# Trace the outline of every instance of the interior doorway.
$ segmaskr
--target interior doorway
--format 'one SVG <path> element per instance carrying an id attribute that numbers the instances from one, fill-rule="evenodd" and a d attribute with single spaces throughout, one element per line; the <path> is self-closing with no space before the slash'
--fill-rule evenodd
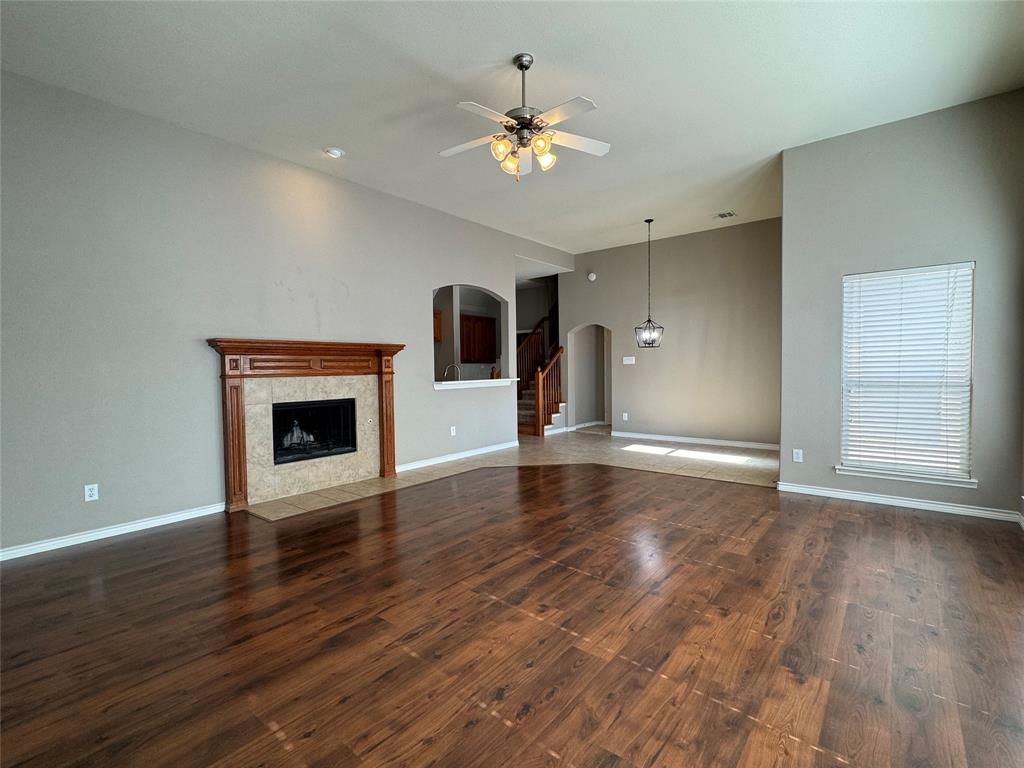
<path id="1" fill-rule="evenodd" d="M 612 332 L 607 327 L 597 324 L 584 324 L 573 329 L 567 335 L 567 363 L 569 379 L 567 426 L 571 429 L 598 429 L 611 424 L 612 404 L 611 350 Z"/>

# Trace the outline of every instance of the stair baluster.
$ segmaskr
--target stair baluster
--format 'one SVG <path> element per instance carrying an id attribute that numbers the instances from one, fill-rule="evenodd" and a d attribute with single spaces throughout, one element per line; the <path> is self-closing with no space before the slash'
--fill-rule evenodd
<path id="1" fill-rule="evenodd" d="M 559 412 L 562 400 L 560 359 L 564 351 L 564 347 L 558 347 L 544 368 L 538 367 L 535 374 L 536 396 L 535 427 L 535 435 L 543 437 L 546 426 L 552 423 L 553 415 Z"/>

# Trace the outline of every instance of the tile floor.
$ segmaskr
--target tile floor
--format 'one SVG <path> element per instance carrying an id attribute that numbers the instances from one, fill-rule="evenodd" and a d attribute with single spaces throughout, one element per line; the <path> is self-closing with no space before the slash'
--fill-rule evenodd
<path id="1" fill-rule="evenodd" d="M 261 519 L 273 521 L 346 502 L 484 467 L 549 464 L 593 463 L 771 487 L 778 480 L 779 460 L 778 451 L 745 449 L 717 446 L 663 442 L 613 437 L 597 428 L 556 434 L 542 439 L 530 436 L 519 436 L 519 447 L 403 472 L 392 478 L 375 478 L 253 505 L 249 511 Z"/>

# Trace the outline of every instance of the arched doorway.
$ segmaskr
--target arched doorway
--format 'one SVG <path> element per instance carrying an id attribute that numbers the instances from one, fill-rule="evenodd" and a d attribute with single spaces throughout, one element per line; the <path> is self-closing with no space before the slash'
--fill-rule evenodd
<path id="1" fill-rule="evenodd" d="M 568 389 L 567 428 L 572 429 L 595 427 L 611 423 L 612 409 L 611 345 L 612 331 L 601 324 L 591 323 L 578 326 L 567 333 L 567 357 Z"/>

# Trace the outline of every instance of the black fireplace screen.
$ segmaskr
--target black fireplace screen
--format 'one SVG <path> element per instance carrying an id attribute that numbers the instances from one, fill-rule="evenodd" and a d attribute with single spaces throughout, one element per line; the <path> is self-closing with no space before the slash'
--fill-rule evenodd
<path id="1" fill-rule="evenodd" d="M 273 411 L 274 464 L 280 464 L 357 451 L 355 413 L 355 399 L 343 399 L 306 402 L 274 403 Z"/>

